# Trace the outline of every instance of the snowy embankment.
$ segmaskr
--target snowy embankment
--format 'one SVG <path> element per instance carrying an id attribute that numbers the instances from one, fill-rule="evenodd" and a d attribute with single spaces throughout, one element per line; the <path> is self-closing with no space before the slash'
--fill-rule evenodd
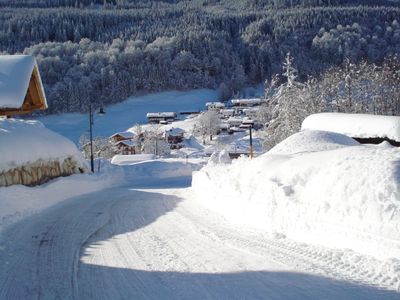
<path id="1" fill-rule="evenodd" d="M 123 177 L 117 175 L 116 170 L 107 175 L 99 175 L 79 174 L 89 169 L 87 164 L 73 142 L 46 128 L 39 121 L 27 121 L 15 119 L 1 119 L 0 124 L 0 184 L 9 187 L 0 187 L 0 229 L 6 225 L 14 222 L 24 217 L 40 211 L 48 207 L 71 197 L 107 188 Z M 28 187 L 20 184 L 31 185 L 42 184 L 35 187 Z M 46 184 L 41 183 L 54 179 Z M 59 176 L 73 175 L 68 177 Z"/>
<path id="2" fill-rule="evenodd" d="M 88 167 L 81 154 L 76 147 L 71 141 L 52 131 L 44 127 L 43 124 L 37 121 L 27 121 L 15 119 L 1 119 L 0 124 L 0 186 L 8 186 L 20 184 L 31 186 L 42 184 L 52 179 L 62 176 L 68 176 L 72 174 L 83 173 L 87 171 Z"/>
<path id="3" fill-rule="evenodd" d="M 81 154 L 73 142 L 48 129 L 39 121 L 28 121 L 16 119 L 0 119 L 0 172 L 41 160 L 45 161 L 56 160 L 61 162 L 66 158 L 71 157 L 83 167 L 87 166 L 83 159 Z"/>
<path id="4" fill-rule="evenodd" d="M 206 206 L 219 212 L 231 221 L 243 225 L 260 228 L 278 237 L 287 237 L 298 241 L 351 250 L 375 256 L 381 259 L 400 257 L 400 151 L 385 142 L 379 145 L 361 145 L 346 136 L 334 133 L 317 131 L 303 131 L 290 137 L 275 147 L 270 152 L 252 160 L 245 158 L 236 160 L 231 164 L 210 162 L 207 166 L 193 176 L 193 188 L 199 198 Z"/>

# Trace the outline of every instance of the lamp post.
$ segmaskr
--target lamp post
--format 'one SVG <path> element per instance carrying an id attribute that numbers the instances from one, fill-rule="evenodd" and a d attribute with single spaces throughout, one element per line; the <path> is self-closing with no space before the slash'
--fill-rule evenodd
<path id="1" fill-rule="evenodd" d="M 89 123 L 90 141 L 90 150 L 91 172 L 94 173 L 94 164 L 93 145 L 93 127 L 92 129 L 94 122 L 94 114 L 91 103 L 89 106 Z M 105 113 L 103 107 L 100 107 L 98 114 L 100 115 L 104 115 Z"/>
<path id="2" fill-rule="evenodd" d="M 253 153 L 253 147 L 252 132 L 252 128 L 251 124 L 249 128 L 250 140 L 250 159 L 253 159 L 254 154 Z"/>

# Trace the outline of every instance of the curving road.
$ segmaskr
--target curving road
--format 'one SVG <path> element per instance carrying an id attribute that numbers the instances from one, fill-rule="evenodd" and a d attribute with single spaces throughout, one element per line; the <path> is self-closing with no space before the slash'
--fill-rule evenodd
<path id="1" fill-rule="evenodd" d="M 175 182 L 176 188 L 167 189 L 162 186 L 171 186 L 171 182 L 155 182 L 153 187 L 145 189 L 129 186 L 115 188 L 70 199 L 43 212 L 16 224 L 0 234 L 0 299 L 400 299 L 400 293 L 395 290 L 400 288 L 400 280 L 393 272 L 377 271 L 375 266 L 382 264 L 370 258 L 363 258 L 349 252 L 319 248 L 281 239 L 273 239 L 259 232 L 254 232 L 230 226 L 220 217 L 206 210 L 193 199 L 190 189 L 179 187 L 187 185 L 188 179 Z"/>

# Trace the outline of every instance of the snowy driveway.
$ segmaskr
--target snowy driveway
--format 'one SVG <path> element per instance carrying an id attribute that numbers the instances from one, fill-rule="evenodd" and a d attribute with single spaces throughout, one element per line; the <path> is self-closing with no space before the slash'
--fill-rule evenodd
<path id="1" fill-rule="evenodd" d="M 229 226 L 220 217 L 209 212 L 192 199 L 190 190 L 183 188 L 189 183 L 188 179 L 175 182 L 175 189 L 169 181 L 144 189 L 129 186 L 109 189 L 75 198 L 13 225 L 0 235 L 0 299 L 400 299 L 400 293 L 379 288 L 372 284 L 377 273 L 360 263 L 352 266 L 344 264 L 344 254 L 282 240 L 269 238 L 260 233 L 249 232 Z M 392 283 L 386 285 L 393 288 L 397 278 L 389 278 Z"/>

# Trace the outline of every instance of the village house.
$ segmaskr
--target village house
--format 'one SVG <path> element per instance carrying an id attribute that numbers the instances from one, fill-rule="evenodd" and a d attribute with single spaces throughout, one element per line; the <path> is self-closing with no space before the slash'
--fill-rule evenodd
<path id="1" fill-rule="evenodd" d="M 114 143 L 115 143 L 126 140 L 132 140 L 137 137 L 136 136 L 133 132 L 127 131 L 123 132 L 119 132 L 114 134 L 110 137 L 110 140 Z"/>
<path id="2" fill-rule="evenodd" d="M 227 123 L 231 126 L 240 126 L 242 124 L 243 120 L 243 118 L 237 117 L 230 117 L 227 121 Z"/>
<path id="3" fill-rule="evenodd" d="M 208 102 L 205 104 L 207 108 L 207 110 L 211 110 L 218 111 L 225 108 L 225 104 L 221 102 Z"/>
<path id="4" fill-rule="evenodd" d="M 146 115 L 148 122 L 148 123 L 161 124 L 167 124 L 167 123 L 175 121 L 177 117 L 177 114 L 174 112 L 157 112 L 153 113 L 147 113 Z"/>
<path id="5" fill-rule="evenodd" d="M 246 129 L 250 128 L 254 128 L 254 124 L 255 124 L 254 120 L 250 119 L 245 117 L 244 119 L 243 117 L 242 123 L 239 127 L 239 128 Z"/>
<path id="6" fill-rule="evenodd" d="M 256 108 L 252 107 L 254 108 L 249 108 L 243 109 L 243 113 L 246 117 L 253 118 L 257 117 L 259 110 L 259 108 L 255 107 Z"/>
<path id="7" fill-rule="evenodd" d="M 233 109 L 221 109 L 220 111 L 220 115 L 221 114 L 223 118 L 228 118 L 234 116 L 235 112 L 235 110 Z"/>
<path id="8" fill-rule="evenodd" d="M 12 117 L 12 116 L 31 113 L 35 110 L 42 110 L 47 109 L 47 103 L 37 64 L 35 58 L 29 55 L 0 55 L 0 111 L 0 116 Z"/>
<path id="9" fill-rule="evenodd" d="M 183 147 L 183 145 L 181 143 L 183 142 L 184 138 L 185 131 L 183 129 L 179 128 L 172 128 L 166 131 L 165 132 L 165 138 L 166 140 L 169 144 L 171 149 L 178 149 Z"/>
<path id="10" fill-rule="evenodd" d="M 130 155 L 140 153 L 139 144 L 137 141 L 129 140 L 122 140 L 113 145 L 117 151 L 124 155 Z"/>

